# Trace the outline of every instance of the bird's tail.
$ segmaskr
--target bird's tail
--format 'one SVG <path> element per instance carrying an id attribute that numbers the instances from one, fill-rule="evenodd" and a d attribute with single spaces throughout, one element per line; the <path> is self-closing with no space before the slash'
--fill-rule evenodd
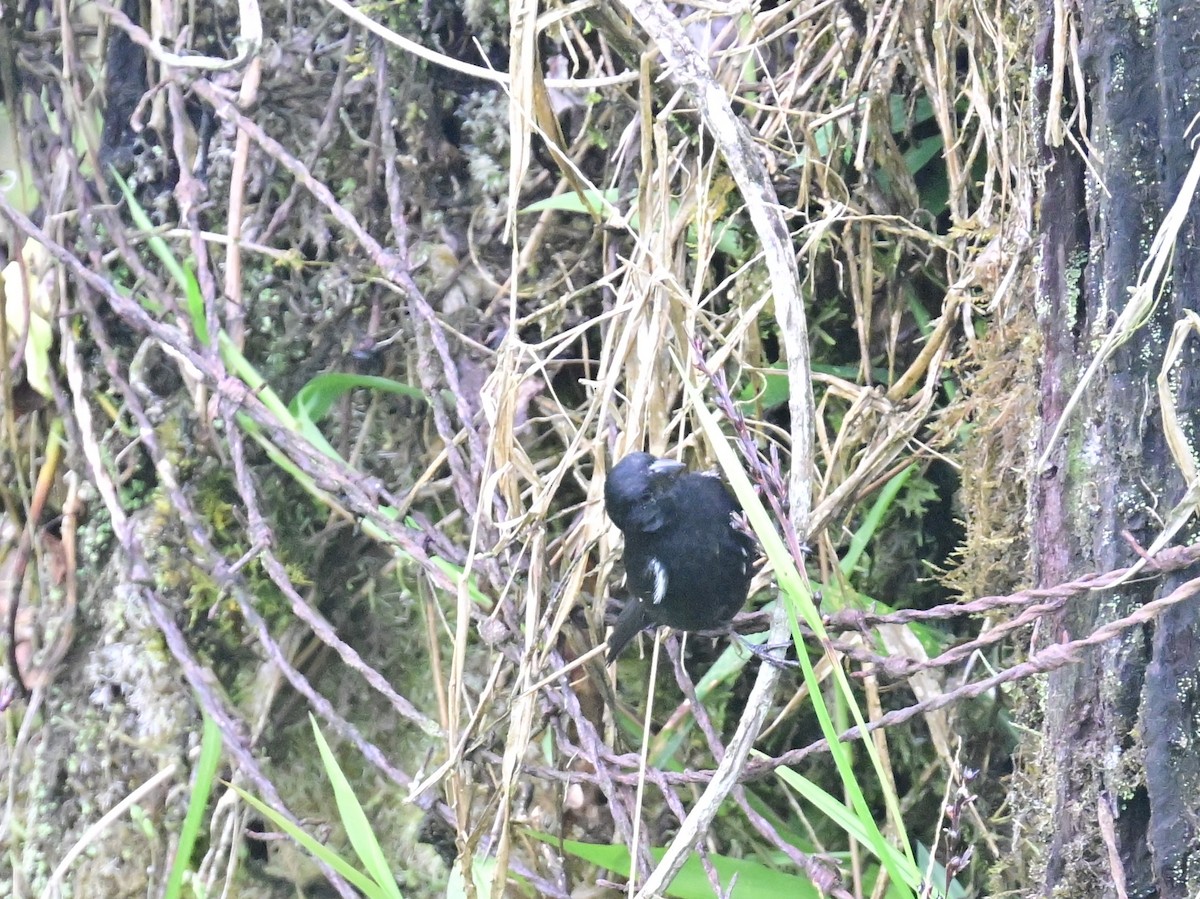
<path id="1" fill-rule="evenodd" d="M 612 664 L 635 635 L 652 623 L 646 615 L 642 604 L 637 598 L 631 598 L 627 603 L 615 623 L 613 631 L 608 640 L 607 664 Z"/>

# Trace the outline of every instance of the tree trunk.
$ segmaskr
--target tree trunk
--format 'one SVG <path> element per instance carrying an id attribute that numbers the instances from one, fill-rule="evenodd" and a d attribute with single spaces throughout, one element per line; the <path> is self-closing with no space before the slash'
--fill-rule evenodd
<path id="1" fill-rule="evenodd" d="M 1041 452 L 1064 414 L 1069 416 L 1032 492 L 1034 562 L 1041 585 L 1065 581 L 1084 572 L 1115 569 L 1138 561 L 1123 532 L 1150 547 L 1188 488 L 1167 442 L 1156 384 L 1175 324 L 1197 306 L 1197 278 L 1200 271 L 1194 204 L 1174 241 L 1173 269 L 1165 276 L 1157 304 L 1086 385 L 1072 411 L 1067 404 L 1106 336 L 1130 301 L 1158 227 L 1179 195 L 1196 152 L 1189 146 L 1188 129 L 1200 111 L 1200 7 L 1190 1 L 1145 8 L 1132 4 L 1083 2 L 1079 18 L 1079 58 L 1087 97 L 1070 97 L 1063 106 L 1075 105 L 1072 127 L 1080 140 L 1044 143 L 1039 308 L 1045 344 Z M 1200 885 L 1200 760 L 1193 743 L 1200 705 L 1195 677 L 1200 653 L 1197 607 L 1194 599 L 1171 607 L 1149 626 L 1130 630 L 1048 677 L 1038 751 L 1026 771 L 1036 788 L 1029 795 L 1049 797 L 1030 839 L 1044 855 L 1039 895 L 1193 897 Z M 1038 646 L 1085 636 L 1099 626 L 1166 594 L 1197 574 L 1192 569 L 1078 597 L 1036 634 Z M 1194 448 L 1199 402 L 1195 335 L 1169 372 L 1172 400 Z M 1053 4 L 1045 3 L 1034 70 L 1053 71 L 1055 30 Z M 1068 118 L 1072 110 L 1051 108 L 1055 101 L 1049 80 L 1039 90 L 1039 114 Z M 1189 524 L 1174 540 L 1187 543 L 1195 530 Z M 1078 146 L 1091 147 L 1091 158 L 1084 161 Z M 1086 113 L 1086 134 L 1079 135 L 1080 117 Z"/>

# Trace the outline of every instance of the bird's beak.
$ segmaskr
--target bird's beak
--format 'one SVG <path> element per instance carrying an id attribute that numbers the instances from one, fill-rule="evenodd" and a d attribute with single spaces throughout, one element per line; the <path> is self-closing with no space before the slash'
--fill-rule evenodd
<path id="1" fill-rule="evenodd" d="M 671 459 L 658 459 L 650 465 L 649 471 L 653 477 L 668 477 L 679 474 L 686 470 L 686 466 L 682 463 Z"/>

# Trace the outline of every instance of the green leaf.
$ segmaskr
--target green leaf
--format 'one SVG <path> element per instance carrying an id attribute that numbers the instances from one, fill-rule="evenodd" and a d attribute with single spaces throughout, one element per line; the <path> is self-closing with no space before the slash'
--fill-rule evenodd
<path id="1" fill-rule="evenodd" d="M 775 362 L 768 368 L 755 371 L 750 382 L 738 394 L 738 403 L 744 414 L 751 416 L 782 406 L 788 402 L 790 394 L 790 387 L 785 362 Z"/>
<path id="2" fill-rule="evenodd" d="M 341 820 L 351 844 L 367 872 L 381 888 L 380 895 L 395 899 L 401 899 L 401 894 L 387 859 L 375 836 L 365 813 L 355 794 L 351 785 L 338 764 L 320 730 L 314 717 L 310 714 L 310 721 L 327 776 L 333 789 Z"/>
<path id="3" fill-rule="evenodd" d="M 803 619 L 815 637 L 827 647 L 828 638 L 806 577 L 800 572 L 712 412 L 708 409 L 697 387 L 685 384 L 694 413 L 768 558 L 775 571 L 796 646 L 803 647 L 803 638 L 799 629 L 799 619 Z M 868 836 L 866 843 L 885 865 L 894 881 L 914 891 L 920 882 L 920 873 L 911 857 L 893 851 L 881 833 L 864 796 L 847 746 L 838 740 L 839 729 L 835 726 L 807 650 L 802 648 L 797 654 L 809 696 L 810 705 L 830 746 L 830 752 L 858 822 Z M 870 760 L 896 825 L 903 830 L 903 821 L 894 792 L 888 789 L 886 775 L 874 743 L 866 732 L 862 714 L 845 672 L 835 659 L 829 670 L 837 688 L 837 695 L 863 731 L 859 741 Z M 903 846 L 907 846 L 907 836 L 902 832 L 896 836 Z"/>
<path id="4" fill-rule="evenodd" d="M 191 859 L 200 833 L 205 811 L 208 805 L 221 756 L 222 740 L 220 729 L 215 720 L 206 714 L 203 718 L 203 727 L 201 749 L 195 768 L 187 812 L 181 829 L 173 863 L 163 895 L 164 899 L 177 899 L 181 894 L 185 874 L 191 867 Z"/>
<path id="5" fill-rule="evenodd" d="M 861 820 L 854 815 L 842 801 L 830 794 L 818 785 L 798 774 L 787 766 L 782 766 L 776 769 L 776 773 L 797 793 L 815 807 L 854 840 L 870 846 L 871 837 Z M 761 757 L 766 757 L 755 751 Z"/>
<path id="6" fill-rule="evenodd" d="M 332 405 L 346 393 L 357 388 L 367 388 L 423 400 L 425 396 L 424 391 L 404 383 L 383 377 L 336 372 L 327 372 L 315 376 L 298 391 L 289 406 L 289 410 L 297 419 L 318 422 L 327 414 Z"/>
<path id="7" fill-rule="evenodd" d="M 233 784 L 228 784 L 245 802 L 260 813 L 279 829 L 294 839 L 302 848 L 334 870 L 352 885 L 371 899 L 387 899 L 394 894 L 387 893 L 371 879 L 358 870 L 334 851 L 318 841 L 288 819 L 262 801 Z"/>
<path id="8" fill-rule="evenodd" d="M 30 216 L 36 208 L 39 200 L 39 194 L 34 184 L 32 166 L 19 164 L 15 151 L 18 144 L 8 103 L 0 103 L 0 192 L 5 193 L 9 202 L 17 209 Z M 82 149 L 77 158 L 82 159 L 85 153 Z"/>
<path id="9" fill-rule="evenodd" d="M 966 899 L 967 891 L 956 878 L 950 880 L 947 889 L 947 880 L 945 867 L 935 859 L 931 859 L 928 847 L 922 843 L 918 843 L 917 850 L 917 857 L 921 869 L 930 871 L 929 883 L 942 892 L 945 899 Z"/>
<path id="10" fill-rule="evenodd" d="M 891 94 L 889 98 L 889 110 L 891 118 L 891 128 L 894 133 L 900 133 L 908 130 L 914 125 L 923 123 L 933 118 L 935 113 L 931 100 L 926 96 L 922 96 L 912 103 L 910 113 L 910 103 L 908 95 L 900 94 Z"/>
<path id="11" fill-rule="evenodd" d="M 467 890 L 465 879 L 460 860 L 456 861 L 451 870 L 447 885 L 446 895 L 447 899 L 467 899 L 471 896 L 478 897 L 490 897 L 496 866 L 496 859 L 476 853 L 472 858 L 471 879 L 474 890 L 473 894 Z"/>
<path id="12" fill-rule="evenodd" d="M 906 166 L 909 172 L 914 175 L 921 171 L 930 161 L 941 154 L 944 145 L 940 134 L 920 140 L 916 145 L 905 151 L 904 156 Z"/>
<path id="13" fill-rule="evenodd" d="M 619 191 L 615 189 L 609 189 L 602 192 L 593 190 L 584 191 L 583 200 L 577 192 L 567 192 L 535 202 L 521 209 L 522 214 L 552 210 L 571 213 L 594 214 L 596 206 L 605 214 L 615 214 Z M 716 250 L 736 258 L 744 258 L 746 254 L 746 241 L 744 230 L 729 218 L 714 223 L 711 243 Z M 689 226 L 687 237 L 688 245 L 693 248 L 698 244 L 696 225 Z M 639 222 L 637 214 L 633 212 L 626 222 L 635 233 L 639 230 Z M 677 212 L 680 203 L 673 199 L 670 204 L 671 214 Z M 631 209 L 637 209 L 637 193 L 632 197 Z M 588 204 L 594 204 L 592 209 L 583 203 L 585 198 Z"/>
<path id="14" fill-rule="evenodd" d="M 184 294 L 184 305 L 198 340 L 202 346 L 211 345 L 203 299 L 195 274 L 180 263 L 165 240 L 156 233 L 156 229 L 143 208 L 138 202 L 128 184 L 114 168 L 110 170 L 127 202 L 133 222 L 146 238 L 149 247 Z"/>
<path id="15" fill-rule="evenodd" d="M 732 858 L 709 853 L 708 858 L 718 873 L 723 893 L 735 899 L 755 899 L 778 896 L 793 899 L 815 899 L 820 895 L 807 877 L 782 872 L 754 860 Z M 532 830 L 531 835 L 576 857 L 628 878 L 630 869 L 628 848 L 623 845 L 596 844 L 560 839 Z M 698 854 L 692 853 L 666 891 L 666 895 L 680 899 L 711 899 L 714 894 Z M 650 852 L 657 862 L 666 853 L 664 848 L 652 848 Z"/>
<path id="16" fill-rule="evenodd" d="M 915 464 L 904 469 L 888 481 L 879 493 L 852 539 L 840 562 L 841 572 L 848 577 L 852 574 L 863 554 L 875 536 L 904 485 L 918 469 Z"/>
<path id="17" fill-rule="evenodd" d="M 295 419 L 297 429 L 305 438 L 322 452 L 332 458 L 340 459 L 340 455 L 324 436 L 317 423 L 323 418 L 334 403 L 347 392 L 358 387 L 363 387 L 424 400 L 425 395 L 422 391 L 407 384 L 382 377 L 335 372 L 329 372 L 315 376 L 297 392 L 288 408 L 290 416 Z"/>
<path id="18" fill-rule="evenodd" d="M 619 191 L 614 188 L 603 191 L 591 190 L 584 191 L 583 198 L 574 191 L 569 191 L 534 202 L 521 209 L 520 213 L 535 213 L 549 210 L 575 213 L 592 214 L 596 208 L 608 211 L 614 206 L 619 196 Z"/>
<path id="19" fill-rule="evenodd" d="M 716 223 L 713 229 L 714 248 L 718 251 L 735 258 L 741 259 L 746 257 L 746 242 L 743 230 L 734 221 L 726 219 Z M 692 242 L 693 234 L 689 229 L 689 242 Z"/>

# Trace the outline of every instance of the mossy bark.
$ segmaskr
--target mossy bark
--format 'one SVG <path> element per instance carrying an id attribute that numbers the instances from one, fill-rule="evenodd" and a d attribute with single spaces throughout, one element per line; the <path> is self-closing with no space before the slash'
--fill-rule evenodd
<path id="1" fill-rule="evenodd" d="M 1032 541 L 1037 583 L 1047 585 L 1137 562 L 1125 531 L 1143 547 L 1152 544 L 1188 488 L 1168 445 L 1157 387 L 1172 329 L 1196 303 L 1200 250 L 1194 206 L 1175 241 L 1173 270 L 1151 312 L 1085 385 L 1074 410 L 1067 405 L 1102 342 L 1131 300 L 1156 233 L 1183 183 L 1194 154 L 1184 132 L 1200 110 L 1200 68 L 1195 61 L 1200 8 L 1185 2 L 1153 6 L 1095 2 L 1083 4 L 1079 16 L 1079 55 L 1087 96 L 1073 97 L 1068 83 L 1065 105 L 1075 107 L 1075 141 L 1043 144 L 1044 190 L 1041 204 L 1039 313 L 1044 345 L 1040 452 L 1063 416 L 1069 416 L 1062 437 L 1032 481 Z M 1016 777 L 1028 799 L 1018 801 L 1025 856 L 1033 856 L 1028 895 L 1192 897 L 1200 886 L 1200 759 L 1192 748 L 1200 699 L 1194 674 L 1200 658 L 1200 624 L 1194 601 L 1173 606 L 1150 625 L 1129 630 L 1046 678 L 1036 747 L 1024 755 Z M 1114 589 L 1080 595 L 1039 629 L 1038 646 L 1079 638 L 1169 592 L 1197 573 L 1187 570 L 1159 579 L 1132 580 Z M 1195 341 L 1167 374 L 1184 433 L 1194 438 L 1198 400 Z M 1055 7 L 1045 2 L 1036 65 L 1045 73 L 1055 66 Z M 1048 75 L 1039 92 L 1039 115 L 1068 117 L 1070 110 L 1050 108 L 1055 98 Z M 1196 530 L 1187 526 L 1175 539 L 1186 543 Z M 1080 146 L 1091 148 L 1090 160 L 1080 156 Z"/>

